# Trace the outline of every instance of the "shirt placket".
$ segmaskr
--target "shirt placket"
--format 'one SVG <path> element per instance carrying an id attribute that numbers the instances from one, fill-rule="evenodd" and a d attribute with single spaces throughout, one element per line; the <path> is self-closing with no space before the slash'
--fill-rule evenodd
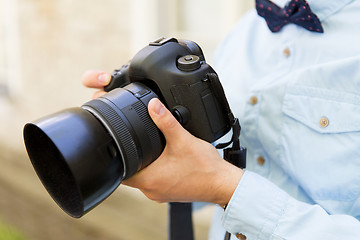
<path id="1" fill-rule="evenodd" d="M 247 169 L 254 171 L 263 176 L 267 176 L 269 173 L 271 165 L 271 157 L 267 154 L 262 142 L 267 139 L 264 139 L 259 138 L 259 132 L 263 131 L 261 124 L 259 126 L 259 119 L 263 118 L 267 121 L 276 121 L 276 119 L 266 119 L 267 117 L 262 110 L 263 101 L 269 101 L 269 99 L 262 98 L 265 91 L 269 95 L 270 88 L 275 84 L 286 84 L 286 82 L 282 83 L 281 82 L 283 78 L 291 69 L 294 63 L 295 55 L 294 41 L 292 40 L 286 39 L 277 45 L 279 57 L 278 58 L 281 62 L 278 63 L 278 68 L 273 71 L 270 75 L 264 76 L 264 78 L 259 81 L 257 85 L 252 87 L 249 93 L 245 107 L 245 113 L 243 114 L 242 125 L 243 132 L 242 141 L 244 146 L 248 147 L 247 162 Z M 274 107 L 274 111 L 279 111 L 282 107 Z M 294 33 L 295 36 L 296 30 L 294 27 Z M 273 96 L 276 97 L 283 97 L 281 96 Z M 265 104 L 269 106 L 269 103 Z"/>

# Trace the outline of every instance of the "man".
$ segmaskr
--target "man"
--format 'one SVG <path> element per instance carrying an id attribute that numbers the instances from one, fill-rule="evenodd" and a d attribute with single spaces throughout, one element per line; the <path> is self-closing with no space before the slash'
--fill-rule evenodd
<path id="1" fill-rule="evenodd" d="M 181 127 L 166 108 L 156 98 L 149 103 L 149 114 L 166 137 L 166 146 L 161 156 L 150 165 L 125 182 L 125 184 L 138 188 L 151 199 L 159 202 L 176 201 L 199 201 L 216 203 L 220 206 L 215 213 L 209 239 L 223 239 L 226 230 L 241 239 L 360 239 L 360 231 L 360 51 L 360 0 L 308 0 L 309 5 L 301 0 L 286 1 L 276 0 L 272 2 L 257 1 L 258 13 L 253 9 L 239 22 L 218 49 L 215 68 L 219 75 L 235 115 L 240 119 L 242 127 L 242 144 L 248 148 L 246 172 L 224 161 L 211 145 L 194 137 Z M 84 75 L 83 81 L 86 86 L 101 88 L 109 82 L 109 74 L 91 70 Z M 270 14 L 276 12 L 277 16 Z"/>

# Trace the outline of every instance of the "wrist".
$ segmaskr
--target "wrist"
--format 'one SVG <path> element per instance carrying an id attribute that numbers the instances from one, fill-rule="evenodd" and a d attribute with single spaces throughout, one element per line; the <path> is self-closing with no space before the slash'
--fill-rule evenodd
<path id="1" fill-rule="evenodd" d="M 237 187 L 237 186 L 241 179 L 243 175 L 244 171 L 241 169 L 235 166 L 224 160 L 221 163 L 216 175 L 214 178 L 214 187 L 215 191 L 214 193 L 212 202 L 219 205 L 223 208 L 225 209 Z"/>

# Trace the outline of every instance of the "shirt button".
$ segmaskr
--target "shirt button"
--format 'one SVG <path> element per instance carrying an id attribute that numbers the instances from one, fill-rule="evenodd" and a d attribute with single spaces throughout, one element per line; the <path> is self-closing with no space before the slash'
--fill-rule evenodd
<path id="1" fill-rule="evenodd" d="M 253 105 L 257 104 L 258 100 L 259 99 L 255 96 L 252 96 L 250 99 L 250 104 Z"/>
<path id="2" fill-rule="evenodd" d="M 246 236 L 240 233 L 238 233 L 237 232 L 236 237 L 241 240 L 245 240 L 248 238 Z"/>
<path id="3" fill-rule="evenodd" d="M 329 119 L 325 117 L 322 117 L 319 122 L 321 127 L 325 128 L 326 127 L 329 125 Z"/>
<path id="4" fill-rule="evenodd" d="M 260 155 L 257 159 L 257 163 L 261 166 L 263 166 L 265 162 L 265 158 L 261 156 Z"/>
<path id="5" fill-rule="evenodd" d="M 283 54 L 287 59 L 290 55 L 290 50 L 288 47 L 283 50 Z"/>

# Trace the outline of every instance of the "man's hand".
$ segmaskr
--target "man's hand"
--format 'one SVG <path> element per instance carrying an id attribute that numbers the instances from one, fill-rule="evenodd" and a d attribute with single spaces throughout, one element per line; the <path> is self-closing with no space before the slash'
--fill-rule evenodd
<path id="1" fill-rule="evenodd" d="M 93 99 L 97 98 L 105 94 L 104 87 L 109 84 L 111 79 L 111 75 L 108 73 L 103 71 L 89 70 L 84 73 L 82 77 L 82 83 L 85 87 L 100 89 L 93 94 Z"/>
<path id="2" fill-rule="evenodd" d="M 188 202 L 195 201 L 210 202 L 224 205 L 228 203 L 237 185 L 243 174 L 242 170 L 223 160 L 215 148 L 210 144 L 192 135 L 184 129 L 158 99 L 153 99 L 149 102 L 148 109 L 151 118 L 164 135 L 166 140 L 166 145 L 164 150 L 157 160 L 122 183 L 126 185 L 140 189 L 148 198 L 158 202 Z M 110 79 L 110 75 L 104 72 L 98 71 L 88 71 L 83 76 L 82 83 L 88 87 L 98 88 L 101 90 L 94 94 L 94 98 L 104 94 L 103 87 L 107 85 Z"/>

